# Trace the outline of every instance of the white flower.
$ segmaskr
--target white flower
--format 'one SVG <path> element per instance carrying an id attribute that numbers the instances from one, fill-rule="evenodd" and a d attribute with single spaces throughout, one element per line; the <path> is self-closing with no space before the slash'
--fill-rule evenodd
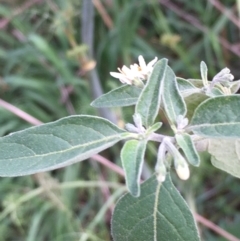
<path id="1" fill-rule="evenodd" d="M 114 77 L 115 78 L 117 78 L 123 83 L 131 85 L 133 84 L 138 85 L 142 85 L 142 80 L 147 80 L 148 77 L 151 73 L 153 69 L 153 67 L 157 60 L 157 57 L 156 57 L 151 61 L 147 64 L 146 63 L 143 57 L 140 55 L 138 59 L 139 61 L 139 65 L 137 64 L 130 65 L 130 68 L 124 65 L 121 70 L 119 67 L 118 69 L 120 73 L 116 72 L 110 72 L 110 75 Z"/>
<path id="2" fill-rule="evenodd" d="M 140 70 L 140 71 L 143 75 L 148 76 L 152 72 L 154 64 L 157 62 L 157 57 L 156 57 L 146 65 L 146 63 L 143 57 L 143 56 L 140 55 L 138 59 L 139 60 Z"/>
<path id="3" fill-rule="evenodd" d="M 119 67 L 118 69 L 120 73 L 116 72 L 110 72 L 110 75 L 114 77 L 114 78 L 118 78 L 122 83 L 126 83 L 127 84 L 132 85 L 132 82 L 135 78 L 134 74 L 129 68 L 124 65 L 121 70 Z"/>

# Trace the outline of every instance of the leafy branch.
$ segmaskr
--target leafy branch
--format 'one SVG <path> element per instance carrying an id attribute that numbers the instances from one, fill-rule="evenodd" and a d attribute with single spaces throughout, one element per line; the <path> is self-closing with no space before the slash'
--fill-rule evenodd
<path id="1" fill-rule="evenodd" d="M 173 71 L 168 65 L 166 59 L 159 60 L 155 59 L 146 64 L 142 56 L 139 56 L 139 63 L 119 69 L 120 73 L 111 72 L 112 76 L 119 79 L 124 85 L 100 97 L 91 104 L 97 107 L 107 107 L 135 105 L 135 112 L 133 116 L 133 124 L 128 122 L 123 130 L 106 119 L 94 116 L 84 115 L 78 115 L 66 117 L 54 122 L 41 125 L 13 133 L 0 139 L 0 176 L 19 176 L 52 170 L 84 160 L 110 147 L 120 141 L 126 141 L 120 154 L 126 180 L 127 187 L 130 193 L 121 198 L 116 207 L 112 219 L 112 234 L 115 241 L 130 240 L 201 240 L 192 214 L 184 200 L 171 182 L 170 172 L 173 167 L 179 178 L 185 180 L 189 178 L 190 174 L 189 164 L 198 167 L 200 163 L 200 150 L 208 151 L 212 158 L 213 165 L 235 176 L 239 176 L 238 170 L 240 166 L 238 144 L 240 133 L 240 115 L 237 110 L 240 103 L 240 96 L 235 94 L 239 87 L 239 81 L 233 82 L 233 76 L 227 67 L 215 75 L 212 81 L 208 81 L 206 64 L 202 61 L 200 67 L 202 80 L 184 79 L 176 77 Z M 140 185 L 141 174 L 147 147 L 148 141 L 154 141 L 158 148 L 156 159 L 155 172 L 152 177 Z M 37 120 L 2 101 L 1 105 L 33 124 L 41 124 Z M 171 135 L 166 135 L 162 130 L 163 124 L 159 111 L 164 114 L 171 129 Z M 230 145 L 229 151 L 232 162 L 223 153 L 224 146 Z M 207 143 L 203 148 L 199 148 L 199 141 Z"/>

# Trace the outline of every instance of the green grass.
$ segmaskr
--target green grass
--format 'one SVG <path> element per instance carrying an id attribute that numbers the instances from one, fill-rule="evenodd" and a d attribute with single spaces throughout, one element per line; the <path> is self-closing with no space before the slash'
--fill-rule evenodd
<path id="1" fill-rule="evenodd" d="M 82 42 L 81 29 L 82 1 L 48 0 L 25 9 L 20 8 L 28 1 L 0 1 L 0 23 L 6 19 L 8 23 L 0 31 L 0 98 L 25 111 L 43 122 L 49 122 L 73 114 L 96 114 L 100 113 L 89 105 L 93 99 L 93 87 L 91 77 L 84 69 L 85 59 L 90 59 L 89 52 Z M 110 76 L 108 72 L 113 71 L 124 64 L 128 65 L 137 61 L 137 57 L 141 54 L 149 61 L 156 56 L 160 58 L 165 57 L 169 59 L 169 64 L 181 78 L 200 78 L 199 66 L 202 59 L 207 63 L 209 70 L 209 79 L 226 66 L 230 68 L 236 79 L 240 79 L 239 68 L 239 54 L 223 46 L 222 41 L 228 41 L 231 48 L 239 42 L 239 30 L 225 15 L 221 13 L 207 0 L 202 1 L 172 0 L 165 4 L 161 4 L 156 0 L 147 1 L 141 0 L 108 0 L 102 2 L 113 23 L 113 29 L 107 27 L 96 8 L 94 18 L 94 59 L 97 64 L 97 71 L 104 93 L 121 84 Z M 45 175 L 36 175 L 25 177 L 0 179 L 0 241 L 25 241 L 110 240 L 110 209 L 124 190 L 120 188 L 88 187 L 88 183 L 101 180 L 113 183 L 122 183 L 123 179 L 108 169 L 92 161 L 86 161 L 63 169 L 56 170 Z M 240 181 L 212 167 L 209 161 L 204 161 L 200 168 L 192 170 L 191 179 L 186 183 L 173 178 L 177 186 L 196 210 L 201 214 L 223 228 L 240 238 L 239 227 L 240 223 L 239 188 Z M 32 126 L 5 109 L 0 108 L 0 136 Z M 131 122 L 132 108 L 126 108 L 122 110 L 116 109 L 112 112 L 120 126 L 127 121 Z M 203 226 L 200 226 L 202 239 L 208 241 L 218 241 L 225 240 Z M 119 145 L 106 151 L 102 154 L 119 165 Z M 220 1 L 238 18 L 236 0 Z M 149 167 L 153 171 L 155 146 L 151 145 L 147 156 Z M 72 183 L 84 181 L 83 186 L 60 188 L 66 182 Z M 57 185 L 57 189 L 50 189 L 50 185 Z M 15 9 L 23 9 L 18 14 Z"/>

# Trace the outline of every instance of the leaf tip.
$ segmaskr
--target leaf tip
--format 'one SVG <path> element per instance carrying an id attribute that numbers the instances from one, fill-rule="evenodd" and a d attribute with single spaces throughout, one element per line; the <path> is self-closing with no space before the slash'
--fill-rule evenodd
<path id="1" fill-rule="evenodd" d="M 129 192 L 132 196 L 136 198 L 140 197 L 140 189 L 136 190 L 131 190 L 133 191 L 129 190 Z"/>
<path id="2" fill-rule="evenodd" d="M 97 102 L 96 100 L 98 99 L 96 99 L 90 103 L 90 106 L 97 108 L 98 107 Z"/>

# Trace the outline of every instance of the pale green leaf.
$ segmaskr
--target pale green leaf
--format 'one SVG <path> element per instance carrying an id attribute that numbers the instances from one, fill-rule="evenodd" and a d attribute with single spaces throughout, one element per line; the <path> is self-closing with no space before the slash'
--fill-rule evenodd
<path id="1" fill-rule="evenodd" d="M 195 87 L 192 83 L 185 79 L 177 77 L 177 82 L 178 88 L 180 92 L 183 97 L 186 97 L 194 93 L 199 93 L 201 90 L 200 89 Z"/>
<path id="2" fill-rule="evenodd" d="M 211 156 L 211 161 L 214 166 L 236 177 L 240 178 L 240 139 L 211 139 L 209 140 L 208 151 Z"/>
<path id="3" fill-rule="evenodd" d="M 167 59 L 163 59 L 159 61 L 155 64 L 155 65 L 151 75 L 147 81 L 146 85 L 145 85 L 143 90 L 140 95 L 140 96 L 136 105 L 135 112 L 140 114 L 142 118 L 143 126 L 144 124 L 146 128 L 147 127 L 151 126 L 154 122 L 159 110 L 161 101 L 161 85 L 164 80 L 167 66 Z"/>
<path id="4" fill-rule="evenodd" d="M 190 135 L 186 133 L 181 133 L 183 134 L 176 134 L 176 140 L 178 144 L 183 151 L 189 163 L 195 166 L 199 166 L 200 162 L 200 158 L 197 152 L 193 142 Z"/>
<path id="5" fill-rule="evenodd" d="M 200 104 L 195 111 L 194 115 L 191 121 L 189 129 L 193 131 L 197 135 L 208 137 L 230 137 L 234 138 L 240 137 L 240 113 L 239 109 L 240 103 L 240 95 L 234 95 L 230 96 L 221 96 L 209 99 Z"/>
<path id="6" fill-rule="evenodd" d="M 142 90 L 141 88 L 135 86 L 129 85 L 124 85 L 105 94 L 101 96 L 92 102 L 91 105 L 94 107 L 109 107 L 128 106 L 135 105 Z"/>
<path id="7" fill-rule="evenodd" d="M 5 137 L 0 138 L 0 176 L 20 176 L 51 170 L 69 165 L 76 162 L 86 159 L 95 154 L 113 145 L 117 142 L 126 138 L 126 132 L 105 119 L 92 116 L 83 115 L 81 116 L 72 116 L 64 118 L 54 122 L 31 128 L 11 134 Z"/>
<path id="8" fill-rule="evenodd" d="M 200 66 L 201 77 L 203 82 L 204 86 L 207 86 L 208 84 L 208 79 L 207 74 L 208 70 L 207 66 L 204 61 L 201 61 Z"/>
<path id="9" fill-rule="evenodd" d="M 221 96 L 225 94 L 218 88 L 216 87 L 213 87 L 209 93 L 208 92 L 205 94 L 211 97 Z"/>
<path id="10" fill-rule="evenodd" d="M 230 85 L 230 89 L 232 94 L 238 93 L 236 92 L 239 90 L 240 86 L 240 80 L 236 80 L 238 81 L 234 81 L 229 83 Z"/>
<path id="11" fill-rule="evenodd" d="M 147 133 L 150 133 L 155 132 L 159 129 L 160 129 L 163 123 L 161 122 L 157 122 L 155 123 L 150 127 L 147 129 Z"/>
<path id="12" fill-rule="evenodd" d="M 203 85 L 203 81 L 200 79 L 188 79 L 186 80 L 193 84 L 196 88 L 200 88 L 205 87 Z"/>
<path id="13" fill-rule="evenodd" d="M 164 77 L 162 92 L 163 102 L 164 109 L 166 113 L 168 118 L 171 122 L 173 124 L 177 125 L 177 117 L 181 115 L 185 117 L 186 111 L 186 106 L 182 96 L 181 95 L 177 86 L 176 77 L 174 73 L 171 68 L 168 65 L 167 68 L 165 75 L 165 79 Z"/>
<path id="14" fill-rule="evenodd" d="M 200 241 L 194 218 L 186 203 L 172 183 L 168 174 L 166 180 L 162 184 L 157 181 L 155 175 L 141 185 L 141 197 L 135 198 L 128 194 L 123 197 L 116 205 L 112 219 L 112 233 L 114 241 L 194 241 Z"/>
<path id="15" fill-rule="evenodd" d="M 196 108 L 204 101 L 209 98 L 209 97 L 204 94 L 200 93 L 196 93 L 192 94 L 188 96 L 184 99 L 187 107 L 187 112 L 186 116 L 190 121 L 192 117 Z"/>
<path id="16" fill-rule="evenodd" d="M 178 88 L 181 92 L 182 91 L 192 89 L 196 89 L 196 88 L 191 82 L 186 79 L 180 77 L 176 77 Z"/>
<path id="17" fill-rule="evenodd" d="M 144 156 L 146 148 L 147 142 L 146 140 L 139 141 L 137 140 L 128 140 L 124 145 L 121 151 L 121 159 L 122 163 L 125 173 L 126 183 L 129 191 L 133 196 L 138 197 L 140 194 L 140 177 L 144 160 Z"/>

